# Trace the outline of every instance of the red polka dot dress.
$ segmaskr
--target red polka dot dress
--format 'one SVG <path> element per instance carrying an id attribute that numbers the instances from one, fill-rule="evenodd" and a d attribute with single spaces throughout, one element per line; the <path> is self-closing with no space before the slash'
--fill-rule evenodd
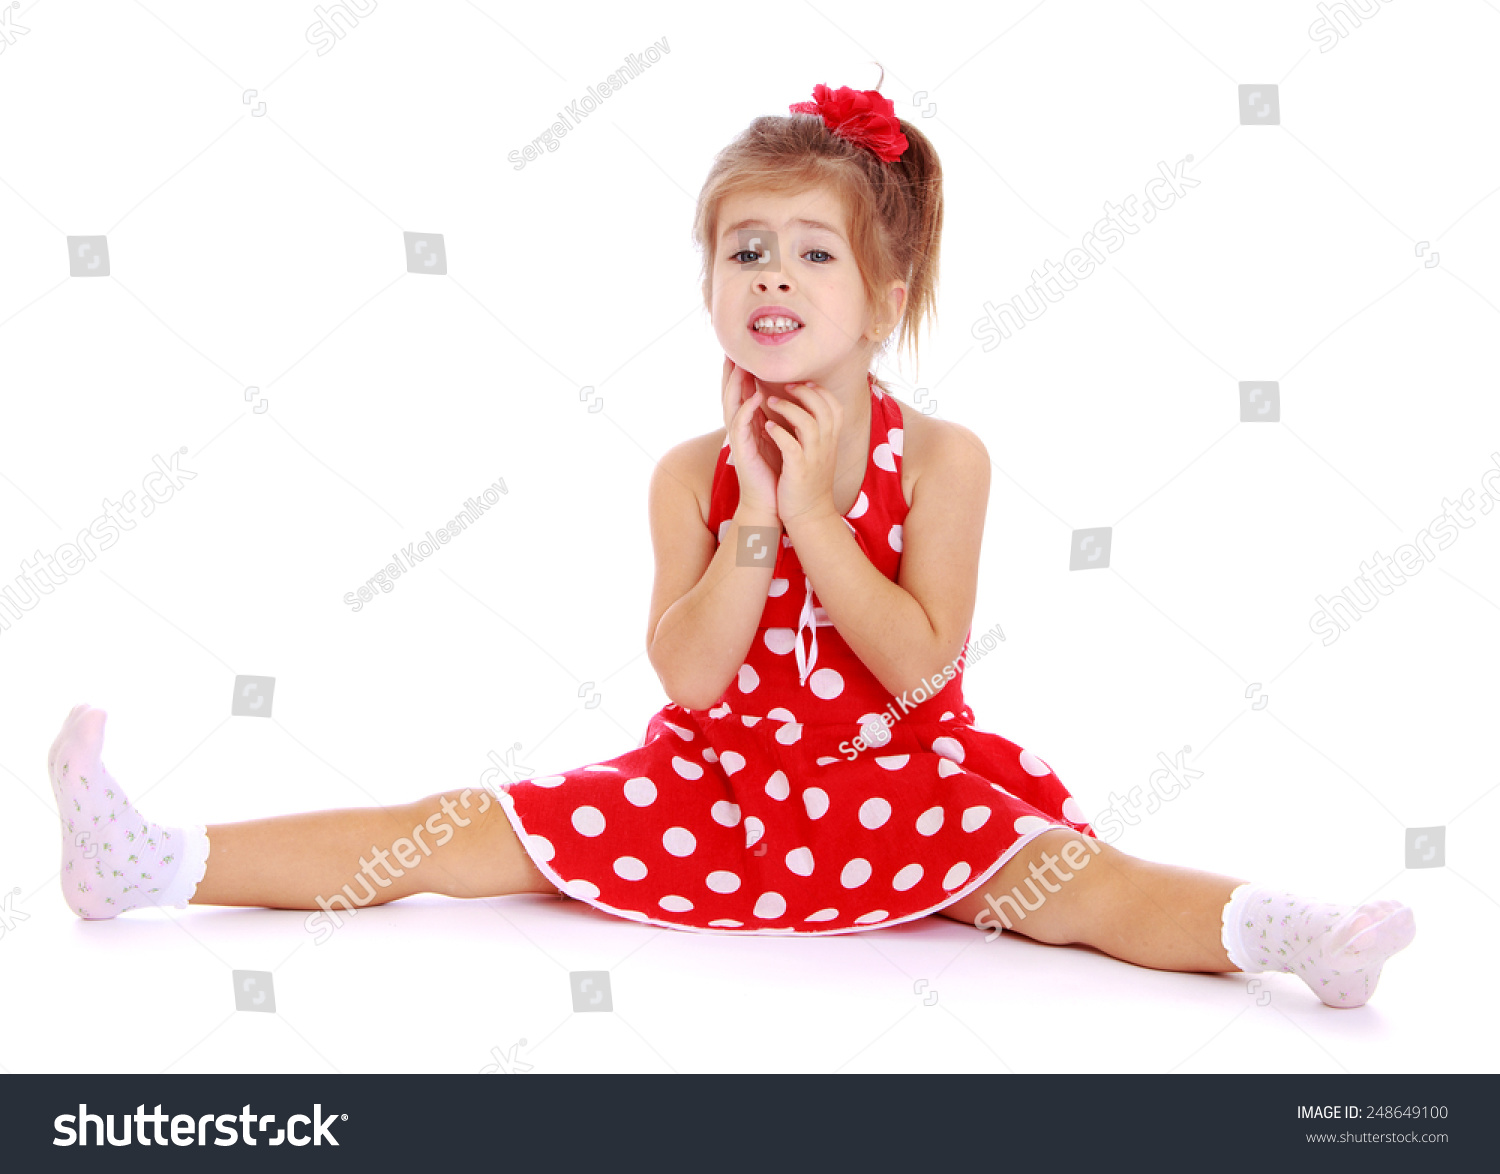
<path id="1" fill-rule="evenodd" d="M 738 673 L 716 705 L 702 712 L 670 703 L 651 718 L 642 746 L 615 758 L 500 788 L 501 803 L 534 864 L 563 892 L 617 917 L 695 932 L 826 935 L 882 928 L 930 915 L 976 890 L 1030 839 L 1053 826 L 1093 834 L 1078 803 L 1041 758 L 998 735 L 979 730 L 962 695 L 962 658 L 925 687 L 896 699 L 877 681 L 827 619 L 787 537 L 783 536 L 757 634 Z M 865 555 L 891 580 L 898 578 L 906 504 L 901 487 L 903 429 L 900 406 L 871 379 L 871 444 L 862 489 L 845 519 Z M 710 527 L 722 542 L 738 503 L 738 481 L 726 439 L 713 479 Z"/>

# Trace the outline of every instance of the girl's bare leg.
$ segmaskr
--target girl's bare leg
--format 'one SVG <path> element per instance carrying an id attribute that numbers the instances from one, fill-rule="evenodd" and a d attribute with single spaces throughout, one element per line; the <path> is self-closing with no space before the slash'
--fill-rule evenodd
<path id="1" fill-rule="evenodd" d="M 998 871 L 982 889 L 941 911 L 944 916 L 986 928 L 1001 926 L 1050 945 L 1082 944 L 1147 968 L 1200 972 L 1238 971 L 1221 944 L 1222 914 L 1231 892 L 1243 881 L 1220 875 L 1145 861 L 1062 827 L 1038 835 Z M 1063 854 L 1069 842 L 1078 842 L 1070 857 L 1086 863 L 1070 868 Z M 984 897 L 993 897 L 1002 915 Z"/>
<path id="2" fill-rule="evenodd" d="M 192 904 L 312 909 L 348 888 L 364 905 L 381 904 L 424 891 L 456 897 L 489 897 L 523 892 L 558 893 L 526 854 L 498 801 L 486 791 L 442 792 L 405 806 L 329 810 L 207 826 L 210 848 L 205 875 L 191 898 Z"/>
<path id="3" fill-rule="evenodd" d="M 327 811 L 227 824 L 168 827 L 152 821 L 129 801 L 127 790 L 103 765 L 106 711 L 82 703 L 69 713 L 49 750 L 47 767 L 62 826 L 60 886 L 70 909 L 85 920 L 108 919 L 143 905 L 181 906 L 186 903 L 327 909 L 330 901 L 350 910 L 425 891 L 460 897 L 487 897 L 519 892 L 557 893 L 522 848 L 497 798 L 485 789 L 440 793 L 404 806 Z"/>

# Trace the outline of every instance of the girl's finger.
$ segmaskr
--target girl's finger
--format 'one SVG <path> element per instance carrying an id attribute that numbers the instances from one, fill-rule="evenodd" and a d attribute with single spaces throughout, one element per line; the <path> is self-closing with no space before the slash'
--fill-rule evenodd
<path id="1" fill-rule="evenodd" d="M 783 397 L 768 397 L 768 404 L 787 418 L 794 428 L 799 439 L 814 437 L 820 434 L 822 430 L 821 420 L 794 401 Z"/>

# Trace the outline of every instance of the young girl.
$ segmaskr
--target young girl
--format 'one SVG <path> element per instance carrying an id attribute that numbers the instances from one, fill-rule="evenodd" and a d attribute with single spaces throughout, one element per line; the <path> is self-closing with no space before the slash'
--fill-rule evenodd
<path id="1" fill-rule="evenodd" d="M 621 918 L 700 933 L 816 935 L 873 931 L 937 913 L 995 932 L 1003 925 L 1046 944 L 1085 944 L 1140 966 L 1183 971 L 1292 972 L 1330 1007 L 1360 1007 L 1373 993 L 1384 961 L 1414 938 L 1412 911 L 1394 900 L 1348 907 L 1311 901 L 1229 877 L 1142 861 L 1097 840 L 1078 802 L 1039 756 L 977 726 L 961 689 L 989 483 L 987 450 L 970 430 L 905 410 L 868 371 L 873 356 L 897 328 L 915 356 L 917 328 L 933 310 L 942 217 L 941 170 L 931 143 L 877 92 L 818 87 L 787 116 L 757 118 L 716 160 L 700 196 L 694 231 L 704 259 L 703 295 L 724 353 L 723 428 L 676 446 L 657 465 L 649 491 L 656 570 L 647 635 L 648 654 L 671 701 L 651 719 L 641 746 L 605 762 L 483 790 L 436 794 L 405 807 L 325 811 L 222 825 L 161 828 L 135 809 L 101 763 L 105 712 L 81 705 L 67 717 L 47 760 L 64 830 L 62 887 L 69 906 L 84 919 L 108 918 L 140 905 L 252 905 L 315 910 L 307 924 L 327 933 L 358 909 L 426 891 L 462 898 L 557 892 Z"/>

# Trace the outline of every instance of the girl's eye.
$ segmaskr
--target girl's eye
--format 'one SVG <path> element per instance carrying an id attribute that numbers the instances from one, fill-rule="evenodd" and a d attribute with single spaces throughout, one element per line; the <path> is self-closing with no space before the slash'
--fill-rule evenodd
<path id="1" fill-rule="evenodd" d="M 763 254 L 757 250 L 745 249 L 732 253 L 727 257 L 731 261 L 742 265 L 750 263 L 743 259 L 747 257 L 758 260 Z M 817 254 L 826 259 L 815 263 L 825 264 L 834 259 L 831 253 L 821 249 L 809 249 L 803 255 Z"/>

